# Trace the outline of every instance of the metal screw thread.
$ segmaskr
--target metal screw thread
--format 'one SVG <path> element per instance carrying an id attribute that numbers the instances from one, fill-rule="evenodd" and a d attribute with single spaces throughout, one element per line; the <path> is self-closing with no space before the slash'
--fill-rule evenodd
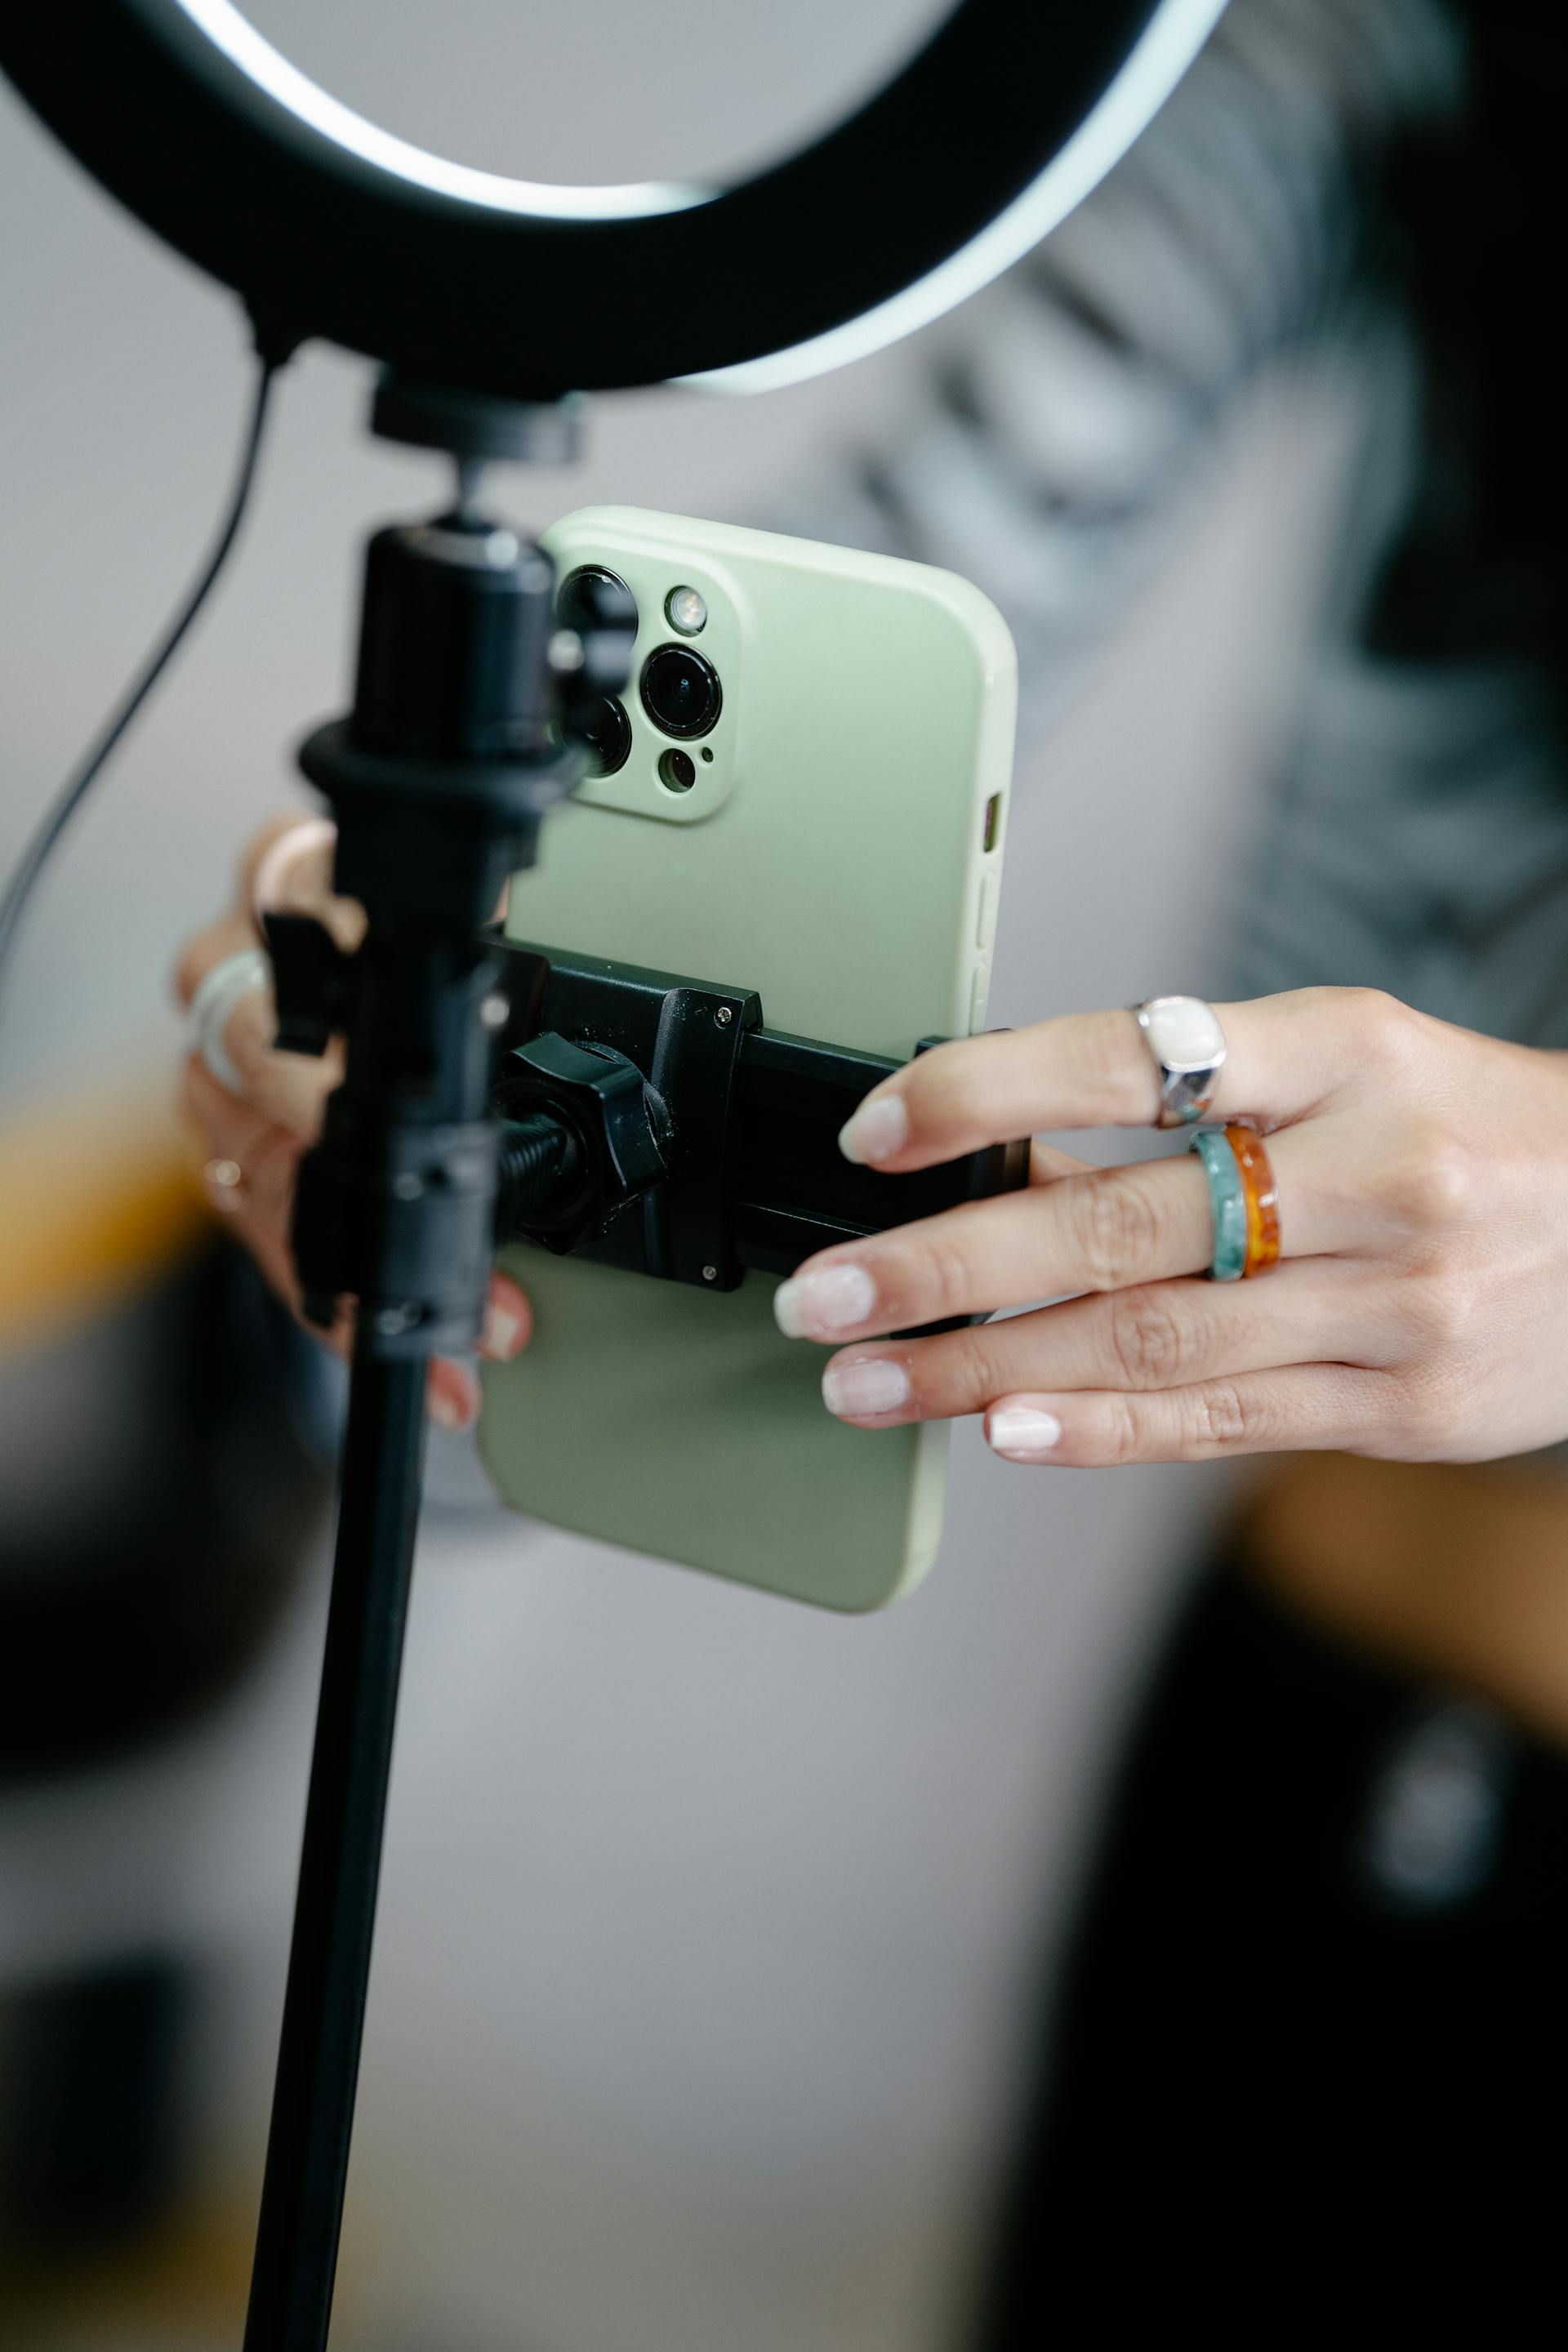
<path id="1" fill-rule="evenodd" d="M 582 1153 L 574 1137 L 558 1120 L 542 1112 L 502 1124 L 498 1154 L 497 1238 L 504 1242 L 533 1221 L 538 1214 L 569 1197 L 581 1181 Z"/>

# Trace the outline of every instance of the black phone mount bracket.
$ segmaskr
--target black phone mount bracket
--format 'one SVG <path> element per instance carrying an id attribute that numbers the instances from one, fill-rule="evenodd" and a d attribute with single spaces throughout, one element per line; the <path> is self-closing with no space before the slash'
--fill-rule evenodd
<path id="1" fill-rule="evenodd" d="M 466 1255 L 519 1241 L 720 1292 L 736 1288 L 748 1268 L 786 1276 L 815 1251 L 1026 1183 L 1028 1142 L 994 1146 L 916 1174 L 891 1177 L 844 1159 L 837 1134 L 867 1093 L 900 1066 L 893 1060 L 765 1029 L 760 994 L 603 960 L 494 941 L 486 959 L 482 1025 L 498 1046 L 489 1103 L 498 1139 L 495 1182 L 488 1186 L 478 1140 L 464 1125 L 423 1127 L 388 1184 L 384 1166 L 373 1188 L 358 1181 L 353 1157 L 318 1150 L 304 1161 L 296 1236 L 305 1296 L 317 1320 L 331 1322 L 340 1293 L 356 1290 L 365 1249 L 385 1263 L 387 1237 L 373 1221 L 407 1208 L 408 1244 L 391 1250 L 407 1294 L 381 1307 L 389 1339 L 441 1319 L 447 1286 Z M 357 964 L 312 918 L 268 918 L 281 1047 L 319 1054 L 353 1000 Z M 494 1201 L 489 1232 L 480 1212 Z"/>

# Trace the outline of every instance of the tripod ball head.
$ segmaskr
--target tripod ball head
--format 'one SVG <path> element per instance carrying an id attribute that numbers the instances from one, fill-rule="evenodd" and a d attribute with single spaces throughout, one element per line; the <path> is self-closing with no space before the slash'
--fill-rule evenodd
<path id="1" fill-rule="evenodd" d="M 636 627 L 636 608 L 614 583 L 574 603 L 574 628 L 557 626 L 554 570 L 545 551 L 506 524 L 465 507 L 375 532 L 367 547 L 354 704 L 349 716 L 315 730 L 300 751 L 302 770 L 331 803 L 339 828 L 336 887 L 364 903 L 373 925 L 464 939 L 486 925 L 509 873 L 533 863 L 541 818 L 574 789 L 587 763 L 580 737 L 585 718 L 627 684 Z"/>
<path id="2" fill-rule="evenodd" d="M 554 579 L 549 556 L 508 527 L 471 511 L 451 511 L 428 521 L 391 526 L 374 534 L 366 551 L 363 614 L 351 740 L 363 752 L 455 762 L 537 759 L 548 752 L 557 718 L 558 677 L 551 659 Z"/>

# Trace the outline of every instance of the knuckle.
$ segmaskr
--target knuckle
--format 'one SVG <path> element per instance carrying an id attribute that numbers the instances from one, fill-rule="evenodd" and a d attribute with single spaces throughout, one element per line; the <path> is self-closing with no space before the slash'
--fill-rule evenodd
<path id="1" fill-rule="evenodd" d="M 1434 1025 L 1426 1015 L 1386 992 L 1373 987 L 1328 991 L 1336 1000 L 1339 1015 L 1345 1027 L 1353 1073 L 1360 1077 L 1407 1088 L 1415 1082 L 1429 1050 Z"/>
<path id="2" fill-rule="evenodd" d="M 1218 1380 L 1192 1391 L 1187 1407 L 1187 1440 L 1193 1450 L 1211 1453 L 1230 1451 L 1263 1441 L 1262 1417 L 1256 1404 L 1245 1399 L 1237 1383 Z"/>
<path id="3" fill-rule="evenodd" d="M 1148 1193 L 1118 1171 L 1088 1180 L 1078 1195 L 1079 1244 L 1085 1286 L 1093 1290 L 1116 1290 L 1124 1287 L 1152 1264 L 1159 1238 L 1160 1220 Z"/>
<path id="4" fill-rule="evenodd" d="M 1334 992 L 1343 1017 L 1363 1050 L 1391 1056 L 1401 1055 L 1414 1040 L 1419 1022 L 1412 1009 L 1386 991 L 1372 987 L 1355 987 Z"/>
<path id="5" fill-rule="evenodd" d="M 991 1402 L 1016 1384 L 1004 1361 L 1004 1351 L 998 1344 L 996 1325 L 981 1324 L 952 1335 L 939 1356 L 933 1354 L 933 1370 L 940 1368 L 940 1387 L 947 1410 L 964 1411 Z"/>
<path id="6" fill-rule="evenodd" d="M 1468 1208 L 1474 1193 L 1476 1174 L 1471 1153 L 1446 1124 L 1434 1120 L 1422 1122 L 1405 1138 L 1398 1159 L 1385 1175 L 1384 1185 L 1384 1198 L 1403 1224 L 1417 1234 L 1430 1235 L 1444 1233 L 1460 1220 Z"/>
<path id="7" fill-rule="evenodd" d="M 1191 1338 L 1182 1320 L 1156 1290 L 1115 1294 L 1109 1309 L 1110 1357 L 1129 1387 L 1156 1389 L 1178 1385 L 1184 1376 L 1192 1353 Z"/>
<path id="8" fill-rule="evenodd" d="M 1094 1461 L 1107 1467 L 1120 1466 L 1136 1461 L 1142 1454 L 1142 1425 L 1137 1409 L 1129 1398 L 1112 1397 L 1106 1406 L 1099 1444 L 1094 1452 Z"/>
<path id="9" fill-rule="evenodd" d="M 955 1242 L 942 1237 L 930 1242 L 923 1253 L 918 1276 L 908 1285 L 906 1294 L 918 1297 L 921 1320 L 935 1320 L 970 1311 L 973 1276 L 965 1254 Z"/>

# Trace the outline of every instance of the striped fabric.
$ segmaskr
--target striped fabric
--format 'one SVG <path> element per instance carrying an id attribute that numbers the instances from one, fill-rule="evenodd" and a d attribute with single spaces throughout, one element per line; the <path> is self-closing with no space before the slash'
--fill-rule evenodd
<path id="1" fill-rule="evenodd" d="M 1507 429 L 1512 364 L 1522 406 L 1538 374 L 1529 347 L 1500 353 L 1471 402 L 1454 397 L 1468 364 L 1447 278 L 1456 195 L 1471 208 L 1469 125 L 1479 79 L 1495 97 L 1500 70 L 1524 90 L 1557 65 L 1561 33 L 1532 0 L 1509 0 L 1499 19 L 1477 0 L 1234 0 L 1204 54 L 1163 112 L 1096 195 L 1016 271 L 936 336 L 920 415 L 790 513 L 790 528 L 951 566 L 980 583 L 1005 612 L 1020 646 L 1024 749 L 1049 730 L 1090 649 L 1162 551 L 1162 521 L 1219 419 L 1263 366 L 1331 361 L 1355 387 L 1363 422 L 1333 597 L 1300 685 L 1300 714 L 1248 899 L 1237 987 L 1254 992 L 1323 980 L 1378 983 L 1450 1019 L 1538 1043 L 1568 1044 L 1568 778 L 1550 660 L 1530 604 L 1498 597 L 1498 518 L 1485 512 L 1487 398 Z M 1510 126 L 1492 121 L 1487 172 Z M 1513 573 L 1543 562 L 1528 545 Z M 1520 243 L 1503 218 L 1499 250 Z"/>

